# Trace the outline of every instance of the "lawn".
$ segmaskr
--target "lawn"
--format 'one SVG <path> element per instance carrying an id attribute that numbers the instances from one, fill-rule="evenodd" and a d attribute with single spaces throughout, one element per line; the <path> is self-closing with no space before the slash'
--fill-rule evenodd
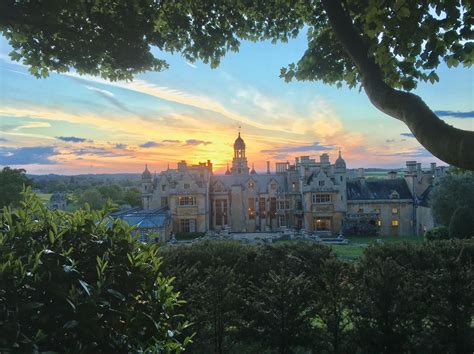
<path id="1" fill-rule="evenodd" d="M 363 236 L 354 236 L 352 237 L 348 237 L 350 244 L 348 245 L 329 245 L 337 255 L 342 258 L 353 259 L 359 258 L 363 254 L 363 250 L 372 242 L 395 243 L 407 242 L 412 243 L 419 243 L 423 242 L 423 236 L 387 236 L 383 237 Z"/>
<path id="2" fill-rule="evenodd" d="M 48 204 L 49 206 L 49 203 L 52 193 L 36 193 L 36 194 L 41 200 L 44 204 Z"/>

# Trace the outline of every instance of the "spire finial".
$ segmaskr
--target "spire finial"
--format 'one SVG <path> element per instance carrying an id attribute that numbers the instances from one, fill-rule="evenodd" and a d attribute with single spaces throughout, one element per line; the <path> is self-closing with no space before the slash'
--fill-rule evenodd
<path id="1" fill-rule="evenodd" d="M 339 148 L 339 158 L 341 158 L 341 150 Z"/>

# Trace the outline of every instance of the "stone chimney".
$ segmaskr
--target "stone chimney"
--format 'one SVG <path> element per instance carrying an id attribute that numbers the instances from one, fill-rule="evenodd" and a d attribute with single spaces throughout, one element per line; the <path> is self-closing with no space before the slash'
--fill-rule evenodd
<path id="1" fill-rule="evenodd" d="M 330 166 L 329 155 L 325 153 L 324 152 L 321 156 L 320 154 L 320 163 L 321 167 L 325 168 Z"/>
<path id="2" fill-rule="evenodd" d="M 415 174 L 417 166 L 417 162 L 415 161 L 406 161 L 407 173 L 408 174 Z"/>
<path id="3" fill-rule="evenodd" d="M 422 170 L 422 166 L 421 166 L 422 164 L 420 163 L 418 163 L 416 164 L 417 174 L 421 174 Z"/>
<path id="4" fill-rule="evenodd" d="M 364 172 L 364 168 L 358 168 L 358 178 L 361 179 L 365 178 Z"/>
<path id="5" fill-rule="evenodd" d="M 430 168 L 432 173 L 433 172 L 434 173 L 436 169 L 436 163 L 430 163 Z"/>

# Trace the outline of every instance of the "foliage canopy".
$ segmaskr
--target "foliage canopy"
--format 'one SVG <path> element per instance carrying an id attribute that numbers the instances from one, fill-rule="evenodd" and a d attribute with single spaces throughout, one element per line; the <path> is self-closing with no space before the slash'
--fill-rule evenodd
<path id="1" fill-rule="evenodd" d="M 38 2 L 9 0 L 0 3 L 0 29 L 13 48 L 10 57 L 27 65 L 34 76 L 45 77 L 50 71 L 65 72 L 74 67 L 79 74 L 99 75 L 110 80 L 132 79 L 135 74 L 149 70 L 158 71 L 167 68 L 167 63 L 153 54 L 152 47 L 169 52 L 177 52 L 190 61 L 201 60 L 215 68 L 227 51 L 237 51 L 242 40 L 260 40 L 285 41 L 298 35 L 301 30 L 307 30 L 308 48 L 299 61 L 281 70 L 281 76 L 287 80 L 318 80 L 339 86 L 346 82 L 351 87 L 361 85 L 374 105 L 383 112 L 405 123 L 420 143 L 437 157 L 456 166 L 474 170 L 474 132 L 458 129 L 448 125 L 434 114 L 418 96 L 408 93 L 421 81 L 435 82 L 439 80 L 436 70 L 443 60 L 449 67 L 460 65 L 472 66 L 474 54 L 472 2 L 468 0 L 401 1 L 397 0 L 274 0 L 252 1 L 247 0 L 119 1 Z"/>
<path id="2" fill-rule="evenodd" d="M 27 172 L 23 169 L 13 169 L 9 167 L 4 167 L 0 172 L 0 207 L 12 205 L 17 205 L 21 199 L 21 192 L 24 186 L 31 186 L 32 182 L 25 174 Z"/>
<path id="3" fill-rule="evenodd" d="M 13 210 L 6 208 L 1 212 L 0 253 L 0 346 L 2 352 L 52 352 L 97 353 L 150 351 L 155 352 L 180 352 L 188 340 L 181 340 L 181 333 L 188 324 L 175 312 L 181 303 L 171 284 L 171 279 L 161 275 L 161 262 L 155 247 L 141 244 L 131 236 L 132 228 L 120 221 L 113 221 L 103 216 L 105 211 L 95 212 L 86 209 L 70 214 L 46 209 L 32 192 L 27 191 L 19 209 Z"/>

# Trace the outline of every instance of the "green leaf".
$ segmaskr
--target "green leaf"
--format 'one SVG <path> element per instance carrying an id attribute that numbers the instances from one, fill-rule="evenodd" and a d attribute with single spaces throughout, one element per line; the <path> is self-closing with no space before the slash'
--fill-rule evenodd
<path id="1" fill-rule="evenodd" d="M 117 291 L 113 289 L 107 289 L 108 294 L 109 293 L 115 297 L 122 301 L 125 301 L 126 299 L 124 295 Z"/>
<path id="2" fill-rule="evenodd" d="M 79 322 L 75 320 L 71 320 L 67 322 L 63 325 L 64 330 L 65 329 L 71 329 L 79 325 Z"/>
<path id="3" fill-rule="evenodd" d="M 88 295 L 90 296 L 91 294 L 89 288 L 89 284 L 82 280 L 78 280 L 81 286 L 87 294 Z"/>

